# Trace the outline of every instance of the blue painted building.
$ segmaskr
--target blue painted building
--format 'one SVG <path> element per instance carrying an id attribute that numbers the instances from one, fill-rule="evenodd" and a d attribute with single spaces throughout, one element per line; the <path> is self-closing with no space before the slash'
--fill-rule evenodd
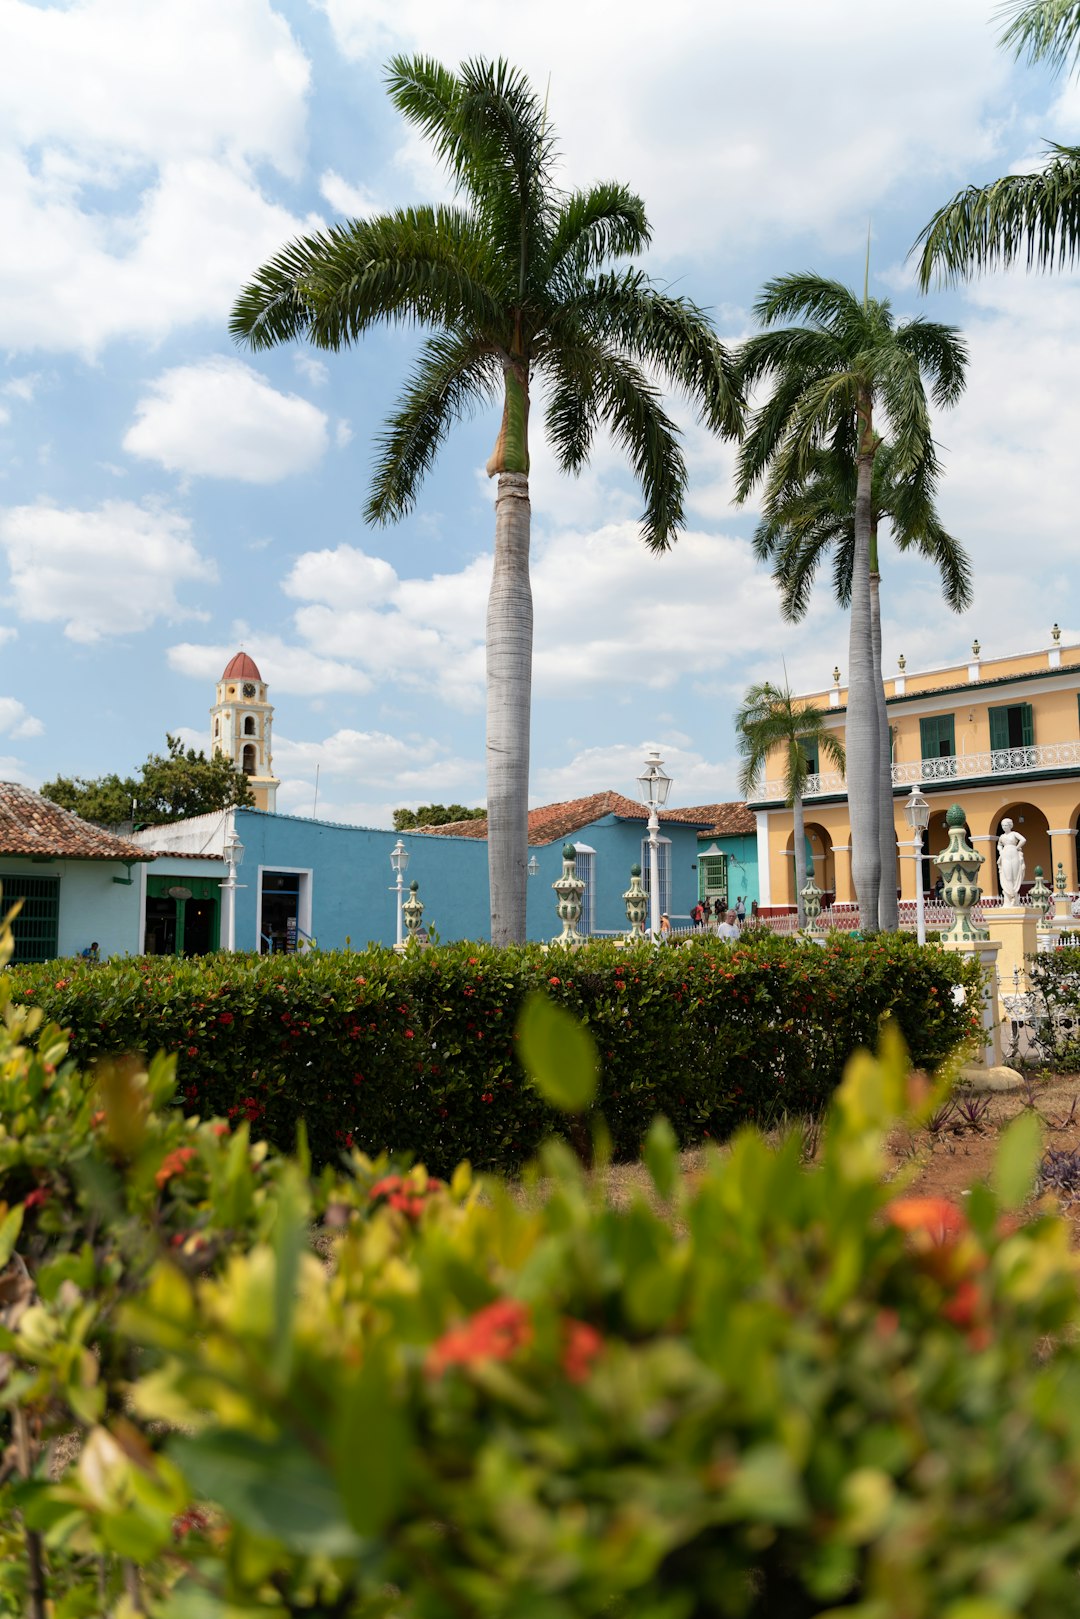
<path id="1" fill-rule="evenodd" d="M 397 897 L 390 857 L 398 833 L 251 810 L 231 810 L 137 833 L 135 839 L 156 856 L 144 882 L 144 935 L 146 949 L 195 951 L 215 948 L 228 941 L 226 839 L 234 831 L 244 852 L 236 877 L 235 947 L 240 950 L 289 951 L 311 938 L 325 948 L 395 942 Z M 586 883 L 580 931 L 599 936 L 625 933 L 627 925 L 623 896 L 636 863 L 649 891 L 648 834 L 644 807 L 616 793 L 608 792 L 533 810 L 529 817 L 529 857 L 536 869 L 528 884 L 527 937 L 546 941 L 560 932 L 551 884 L 561 875 L 563 845 L 574 844 L 576 873 Z M 737 828 L 741 805 L 712 805 L 662 812 L 658 852 L 660 909 L 685 926 L 698 896 L 722 893 L 733 906 L 737 894 L 756 899 L 756 841 Z M 469 821 L 400 835 L 409 857 L 403 892 L 417 881 L 425 928 L 433 926 L 443 941 L 489 937 L 486 821 Z"/>

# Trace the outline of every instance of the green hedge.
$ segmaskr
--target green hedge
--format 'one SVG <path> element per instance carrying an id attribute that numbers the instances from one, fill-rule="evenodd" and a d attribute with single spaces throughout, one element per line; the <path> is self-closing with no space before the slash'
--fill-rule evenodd
<path id="1" fill-rule="evenodd" d="M 951 993 L 974 972 L 959 957 L 894 934 L 856 942 L 837 935 L 823 947 L 761 934 L 731 945 L 705 937 L 676 947 L 624 949 L 601 942 L 572 953 L 531 947 L 503 950 L 468 943 L 396 956 L 387 950 L 288 957 L 143 958 L 96 967 L 65 962 L 13 969 L 13 992 L 71 1031 L 73 1055 L 81 1065 L 119 1051 L 178 1053 L 181 1097 L 188 1112 L 249 1120 L 261 1135 L 288 1150 L 303 1117 L 316 1164 L 331 1161 L 344 1146 L 415 1154 L 441 1175 L 465 1156 L 478 1168 L 512 1167 L 527 1158 L 556 1121 L 520 1072 L 513 1032 L 524 994 L 539 984 L 590 1026 L 602 1056 L 600 1104 L 619 1156 L 635 1156 L 653 1117 L 665 1113 L 683 1144 L 727 1135 L 740 1123 L 820 1111 L 835 1088 L 851 1051 L 875 1045 L 882 1016 L 894 1015 L 917 1065 L 932 1068 L 945 1059 L 970 1030 L 972 1014 Z"/>

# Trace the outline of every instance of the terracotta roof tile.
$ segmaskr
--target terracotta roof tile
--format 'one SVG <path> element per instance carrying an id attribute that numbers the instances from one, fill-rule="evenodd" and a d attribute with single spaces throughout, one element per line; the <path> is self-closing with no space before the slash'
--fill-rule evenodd
<path id="1" fill-rule="evenodd" d="M 262 679 L 258 668 L 253 659 L 245 652 L 241 651 L 234 655 L 225 668 L 221 677 L 222 680 L 233 679 L 249 679 L 258 681 Z"/>
<path id="2" fill-rule="evenodd" d="M 528 813 L 528 837 L 530 846 L 558 841 L 609 814 L 622 819 L 646 822 L 649 815 L 641 803 L 615 791 L 606 791 L 577 799 L 539 807 Z M 676 823 L 711 828 L 721 817 L 721 813 L 734 808 L 745 810 L 745 806 L 715 804 L 706 806 L 666 810 L 660 814 L 661 823 Z M 487 820 L 483 819 L 458 822 L 435 827 L 416 829 L 430 835 L 463 837 L 479 840 L 487 838 Z M 749 830 L 754 831 L 754 817 L 749 815 Z"/>
<path id="3" fill-rule="evenodd" d="M 708 832 L 699 832 L 699 839 L 706 841 L 717 836 L 755 835 L 756 829 L 756 817 L 742 801 L 711 806 L 716 813 L 714 825 Z"/>
<path id="4" fill-rule="evenodd" d="M 0 855 L 18 855 L 132 862 L 153 859 L 151 852 L 101 829 L 20 784 L 0 781 Z"/>

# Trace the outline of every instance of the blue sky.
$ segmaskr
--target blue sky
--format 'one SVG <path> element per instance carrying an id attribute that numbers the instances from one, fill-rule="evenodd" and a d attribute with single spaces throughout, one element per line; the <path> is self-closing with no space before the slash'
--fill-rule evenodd
<path id="1" fill-rule="evenodd" d="M 203 741 L 216 677 L 241 642 L 271 685 L 280 809 L 310 814 L 319 767 L 319 815 L 384 826 L 397 803 L 483 800 L 483 615 L 490 571 L 493 493 L 482 471 L 498 422 L 479 418 L 457 428 L 408 521 L 376 531 L 362 521 L 373 439 L 411 364 L 415 333 L 382 334 L 337 357 L 296 348 L 248 358 L 229 343 L 227 311 L 247 276 L 289 238 L 332 219 L 446 194 L 443 178 L 387 102 L 381 72 L 394 51 L 421 51 L 454 64 L 471 54 L 506 55 L 546 88 L 570 186 L 613 177 L 641 191 L 654 229 L 651 274 L 709 308 L 728 341 L 750 332 L 753 297 L 768 276 L 808 267 L 860 286 L 869 223 L 873 289 L 903 313 L 956 321 L 972 348 L 967 396 L 937 427 L 946 468 L 941 512 L 975 561 L 976 605 L 962 620 L 949 615 L 927 570 L 885 558 L 885 670 L 904 652 L 909 670 L 961 658 L 977 635 L 987 656 L 1046 644 L 1053 619 L 1075 640 L 1076 447 L 1080 439 L 1078 277 L 993 276 L 963 291 L 917 297 L 905 255 L 931 211 L 964 184 L 1036 165 L 1044 138 L 1080 141 L 1080 86 L 1004 57 L 988 0 L 832 0 L 616 7 L 587 0 L 449 7 L 441 0 L 83 0 L 69 5 L 0 1 L 0 775 L 35 785 L 53 775 L 132 771 L 170 730 Z M 823 591 L 802 627 L 783 626 L 773 587 L 749 554 L 754 515 L 730 506 L 731 451 L 682 416 L 691 479 L 687 529 L 672 554 L 654 559 L 637 539 L 638 494 L 606 440 L 580 479 L 564 479 L 536 441 L 532 481 L 536 626 L 531 796 L 534 804 L 611 787 L 631 794 L 647 746 L 660 746 L 674 780 L 673 806 L 736 796 L 732 713 L 749 681 L 787 676 L 798 689 L 821 688 L 846 661 L 846 625 Z"/>

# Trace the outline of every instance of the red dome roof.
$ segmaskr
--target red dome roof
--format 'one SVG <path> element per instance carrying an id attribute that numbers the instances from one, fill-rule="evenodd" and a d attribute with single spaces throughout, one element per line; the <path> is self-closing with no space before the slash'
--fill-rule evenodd
<path id="1" fill-rule="evenodd" d="M 240 651 L 232 658 L 223 671 L 222 680 L 233 679 L 245 679 L 261 681 L 261 676 L 258 668 L 252 658 L 246 652 Z"/>

